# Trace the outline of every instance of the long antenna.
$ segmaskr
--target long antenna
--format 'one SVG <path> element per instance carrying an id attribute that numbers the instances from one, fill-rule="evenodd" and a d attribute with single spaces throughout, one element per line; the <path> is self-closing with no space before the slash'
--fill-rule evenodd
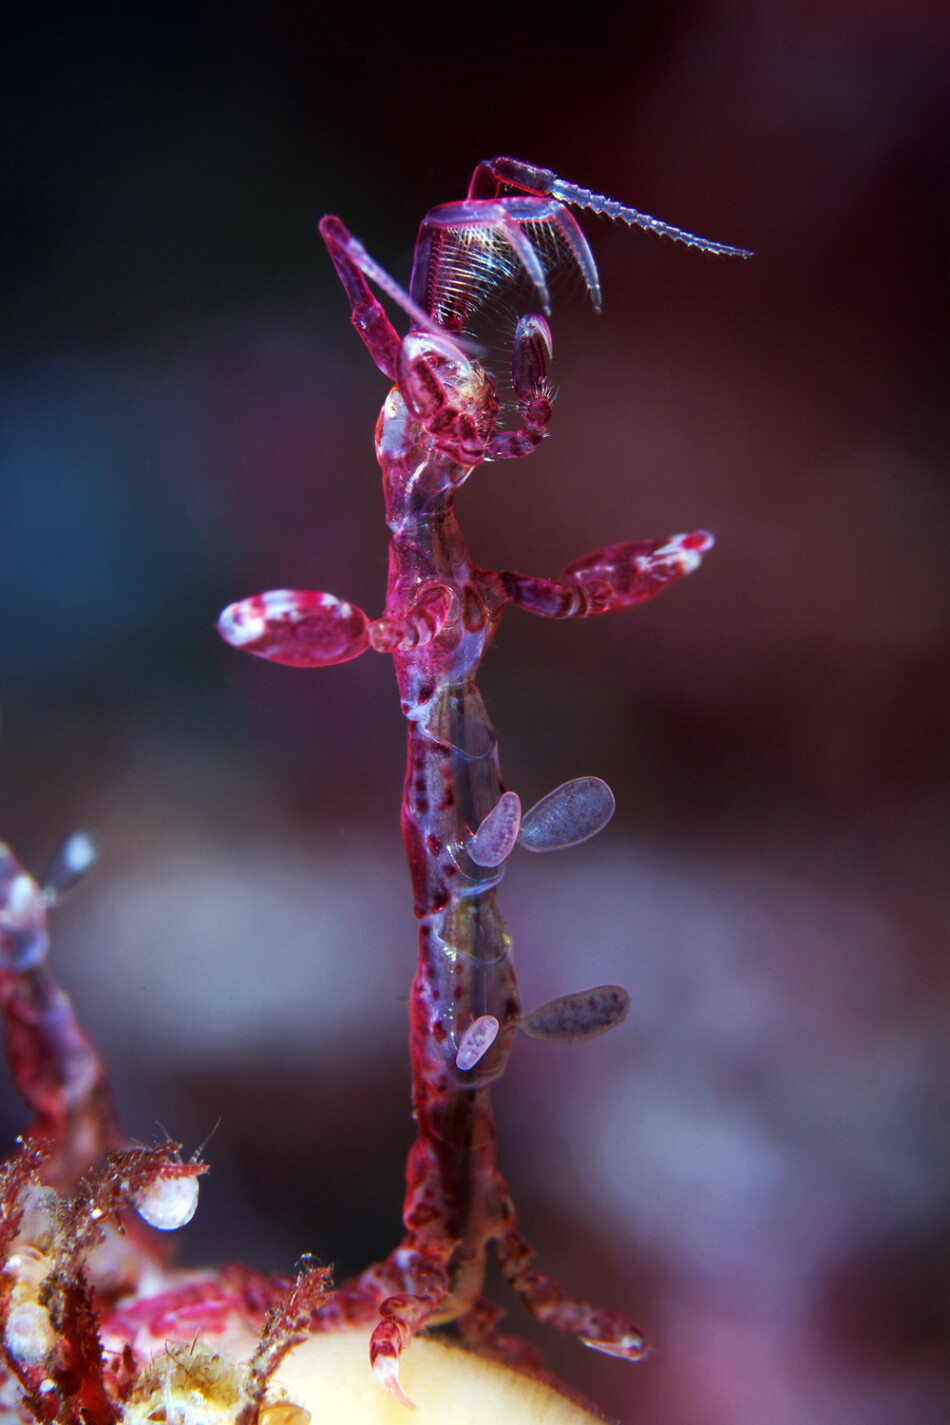
<path id="1" fill-rule="evenodd" d="M 550 188 L 551 195 L 569 205 L 587 209 L 614 220 L 643 229 L 713 254 L 746 258 L 754 255 L 751 251 L 705 239 L 675 227 L 602 195 L 594 194 L 589 190 L 556 178 Z"/>

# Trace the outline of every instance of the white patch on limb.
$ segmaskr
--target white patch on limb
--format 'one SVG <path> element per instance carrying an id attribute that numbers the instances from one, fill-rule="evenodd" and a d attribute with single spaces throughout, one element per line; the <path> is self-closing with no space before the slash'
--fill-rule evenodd
<path id="1" fill-rule="evenodd" d="M 98 848 L 93 837 L 85 830 L 77 830 L 70 835 L 57 851 L 45 874 L 42 891 L 43 905 L 51 906 L 92 868 L 98 860 Z"/>
<path id="2" fill-rule="evenodd" d="M 352 614 L 352 606 L 348 603 L 340 600 L 335 596 L 329 593 L 322 593 L 320 596 L 320 605 L 325 608 L 337 610 L 340 617 L 345 620 L 350 618 Z"/>
<path id="3" fill-rule="evenodd" d="M 649 1352 L 649 1348 L 644 1338 L 637 1334 L 628 1333 L 617 1342 L 601 1341 L 581 1336 L 579 1340 L 586 1346 L 600 1353 L 617 1359 L 632 1360 L 642 1359 Z"/>
<path id="4" fill-rule="evenodd" d="M 6 894 L 6 905 L 0 913 L 4 922 L 12 926 L 20 926 L 35 913 L 36 904 L 39 898 L 37 885 L 26 872 L 21 872 L 8 883 Z"/>
<path id="5" fill-rule="evenodd" d="M 655 550 L 649 558 L 651 564 L 664 559 L 676 559 L 685 574 L 693 573 L 701 562 L 703 556 L 712 546 L 712 538 L 708 535 L 702 546 L 690 545 L 686 541 L 695 541 L 698 536 L 690 534 L 679 534 L 672 537 L 667 544 Z"/>
<path id="6" fill-rule="evenodd" d="M 267 591 L 258 597 L 267 622 L 289 618 L 293 621 L 299 621 L 303 611 L 301 604 L 300 592 L 295 590 L 282 589 Z M 325 594 L 318 600 L 323 607 L 331 607 L 337 603 L 333 596 Z"/>
<path id="7" fill-rule="evenodd" d="M 0 961 L 4 969 L 19 973 L 33 968 L 45 959 L 49 945 L 46 929 L 45 901 L 37 883 L 31 876 L 17 868 L 17 872 L 0 889 Z"/>
<path id="8" fill-rule="evenodd" d="M 251 612 L 251 606 L 259 604 L 257 599 L 249 599 L 232 604 L 223 611 L 218 620 L 218 631 L 227 643 L 236 648 L 259 641 L 267 632 L 267 621 L 261 612 Z"/>
<path id="9" fill-rule="evenodd" d="M 79 830 L 74 833 L 68 838 L 62 850 L 62 857 L 64 866 L 72 875 L 77 876 L 84 874 L 97 858 L 97 849 L 93 838 L 86 832 Z"/>

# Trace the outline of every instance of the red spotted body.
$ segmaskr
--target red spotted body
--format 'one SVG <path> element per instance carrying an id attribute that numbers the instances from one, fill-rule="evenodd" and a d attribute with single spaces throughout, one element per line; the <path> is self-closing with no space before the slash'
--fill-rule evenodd
<path id="1" fill-rule="evenodd" d="M 508 858 L 518 841 L 529 851 L 561 850 L 597 833 L 610 818 L 614 801 L 603 781 L 587 776 L 558 788 L 522 818 L 520 802 L 500 778 L 496 736 L 475 683 L 479 664 L 507 604 L 547 617 L 582 617 L 633 607 L 693 570 L 713 542 L 706 532 L 610 547 L 578 559 L 554 579 L 483 570 L 473 563 L 454 513 L 455 492 L 485 462 L 528 456 L 546 434 L 552 409 L 550 328 L 541 312 L 520 317 L 511 340 L 511 385 L 522 424 L 514 431 L 498 430 L 500 400 L 496 379 L 472 355 L 475 318 L 491 298 L 525 280 L 548 315 L 547 271 L 553 254 L 577 266 L 597 308 L 601 294 L 594 260 L 570 207 L 583 207 L 717 253 L 738 251 L 698 239 L 517 160 L 502 158 L 478 165 L 466 201 L 433 209 L 421 227 L 408 295 L 382 270 L 336 217 L 325 217 L 319 226 L 351 305 L 352 321 L 377 366 L 394 382 L 377 423 L 376 446 L 392 538 L 385 613 L 375 621 L 329 595 L 281 590 L 230 606 L 218 624 L 225 639 L 251 653 L 300 666 L 324 666 L 357 656 L 369 647 L 392 654 L 409 737 L 401 822 L 420 929 L 419 961 L 411 998 L 411 1052 L 417 1137 L 408 1161 L 404 1241 L 388 1259 L 337 1291 L 315 1316 L 315 1327 L 375 1319 L 370 1354 L 378 1377 L 400 1398 L 397 1357 L 424 1325 L 456 1320 L 462 1335 L 509 1358 L 523 1348 L 494 1336 L 495 1311 L 481 1296 L 487 1247 L 494 1240 L 503 1272 L 530 1312 L 608 1354 L 637 1360 L 646 1350 L 641 1333 L 624 1317 L 588 1306 L 533 1269 L 498 1162 L 488 1086 L 504 1069 L 521 1016 L 509 937 L 495 897 Z M 625 1016 L 626 992 L 608 985 L 565 998 L 524 1019 L 531 1037 L 577 1039 L 600 1033 Z M 411 332 L 401 339 L 366 280 L 410 314 Z"/>

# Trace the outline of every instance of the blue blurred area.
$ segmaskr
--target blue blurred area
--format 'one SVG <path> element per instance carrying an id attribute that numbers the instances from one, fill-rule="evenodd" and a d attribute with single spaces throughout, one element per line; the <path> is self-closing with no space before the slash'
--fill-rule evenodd
<path id="1" fill-rule="evenodd" d="M 4 492 L 4 556 L 0 566 L 0 597 L 5 615 L 0 628 L 0 660 L 6 684 L 83 681 L 84 669 L 104 661 L 111 646 L 141 630 L 150 606 L 160 599 L 147 511 L 135 499 L 137 473 L 147 455 L 122 417 L 132 414 L 96 392 L 88 370 L 67 366 L 57 373 L 38 373 L 35 383 L 4 392 L 0 415 L 0 479 Z"/>

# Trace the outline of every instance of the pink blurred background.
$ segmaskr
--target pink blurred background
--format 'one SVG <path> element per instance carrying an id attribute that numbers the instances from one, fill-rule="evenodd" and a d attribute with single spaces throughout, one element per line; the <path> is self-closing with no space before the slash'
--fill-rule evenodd
<path id="1" fill-rule="evenodd" d="M 615 787 L 619 814 L 597 843 L 559 858 L 516 858 L 501 894 L 527 1004 L 603 980 L 630 986 L 631 1018 L 611 1038 L 564 1050 L 523 1043 L 497 1096 L 502 1162 L 543 1265 L 578 1290 L 635 1314 L 657 1349 L 636 1369 L 596 1357 L 509 1314 L 564 1377 L 629 1425 L 936 1425 L 950 1415 L 947 809 L 950 483 L 946 464 L 949 12 L 924 0 L 651 2 L 616 20 L 465 9 L 332 11 L 313 5 L 162 7 L 52 5 L 14 21 L 1 49 L 6 174 L 0 362 L 0 832 L 35 871 L 75 824 L 99 834 L 103 868 L 56 916 L 55 965 L 111 1063 L 129 1130 L 150 1140 L 163 1126 L 192 1147 L 221 1119 L 185 1261 L 230 1257 L 285 1271 L 305 1249 L 352 1272 L 396 1243 L 409 1123 L 405 1028 L 416 938 L 397 828 L 404 741 L 391 669 L 381 657 L 310 675 L 243 660 L 215 641 L 214 618 L 231 599 L 277 585 L 323 588 L 381 611 L 387 541 L 371 436 L 386 384 L 362 351 L 314 224 L 332 210 L 405 282 L 417 224 L 430 205 L 460 197 L 479 158 L 511 152 L 706 236 L 756 249 L 753 262 L 723 261 L 585 219 L 606 295 L 601 319 L 568 284 L 554 304 L 558 399 L 551 438 L 530 461 L 480 470 L 459 505 L 478 562 L 545 574 L 603 543 L 707 525 L 719 545 L 695 579 L 631 616 L 567 626 L 507 615 L 483 680 L 509 783 L 528 804 L 567 777 L 596 772 Z M 23 1121 L 6 1088 L 0 1103 L 8 1137 Z"/>

